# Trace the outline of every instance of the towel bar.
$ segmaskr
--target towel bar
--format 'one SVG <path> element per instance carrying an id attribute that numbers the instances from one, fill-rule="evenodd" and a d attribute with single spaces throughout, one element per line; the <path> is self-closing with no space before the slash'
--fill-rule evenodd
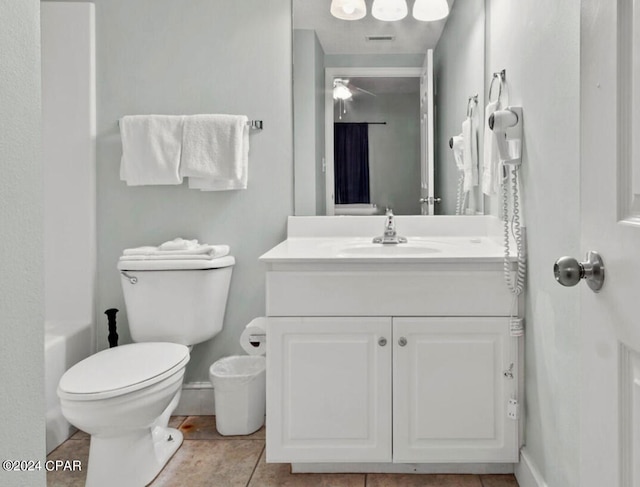
<path id="1" fill-rule="evenodd" d="M 257 130 L 262 130 L 263 128 L 263 121 L 261 120 L 250 120 L 246 122 L 250 129 Z M 119 127 L 120 121 L 118 119 L 117 123 Z"/>

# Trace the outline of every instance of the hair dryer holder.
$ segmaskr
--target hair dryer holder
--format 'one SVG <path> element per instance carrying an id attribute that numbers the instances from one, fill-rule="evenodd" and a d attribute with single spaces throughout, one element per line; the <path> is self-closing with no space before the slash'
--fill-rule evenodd
<path id="1" fill-rule="evenodd" d="M 490 115 L 488 122 L 491 130 L 493 131 L 496 138 L 500 159 L 504 164 L 515 165 L 520 165 L 522 158 L 523 108 L 515 106 L 509 106 Z"/>

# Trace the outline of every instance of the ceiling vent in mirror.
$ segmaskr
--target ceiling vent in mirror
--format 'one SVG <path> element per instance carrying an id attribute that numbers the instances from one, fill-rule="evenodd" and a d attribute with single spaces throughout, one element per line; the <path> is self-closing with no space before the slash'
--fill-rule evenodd
<path id="1" fill-rule="evenodd" d="M 393 35 L 365 35 L 365 39 L 368 41 L 379 42 L 388 42 L 395 41 L 395 36 Z"/>

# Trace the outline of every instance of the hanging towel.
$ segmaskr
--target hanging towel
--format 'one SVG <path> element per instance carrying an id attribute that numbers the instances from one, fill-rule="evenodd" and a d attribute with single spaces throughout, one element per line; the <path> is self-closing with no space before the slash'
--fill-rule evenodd
<path id="1" fill-rule="evenodd" d="M 477 137 L 477 132 L 473 118 L 474 117 L 468 116 L 462 124 L 463 149 L 464 183 L 464 191 L 466 192 L 470 191 L 473 187 L 478 185 L 478 160 Z"/>
<path id="2" fill-rule="evenodd" d="M 484 143 L 483 166 L 483 174 L 482 183 L 483 193 L 490 196 L 497 194 L 499 184 L 499 155 L 496 138 L 494 133 L 489 126 L 489 118 L 500 106 L 500 100 L 488 103 L 485 110 L 484 129 Z"/>
<path id="3" fill-rule="evenodd" d="M 182 183 L 182 177 L 179 172 L 182 138 L 182 116 L 154 115 L 123 116 L 120 120 L 120 129 L 123 151 L 120 169 L 120 179 L 126 182 L 128 186 L 149 185 L 174 185 Z"/>
<path id="4" fill-rule="evenodd" d="M 244 116 L 232 115 L 194 115 L 185 117 L 182 143 L 181 174 L 190 178 L 188 187 L 203 190 L 223 190 L 246 189 L 247 183 L 249 140 L 248 118 Z"/>

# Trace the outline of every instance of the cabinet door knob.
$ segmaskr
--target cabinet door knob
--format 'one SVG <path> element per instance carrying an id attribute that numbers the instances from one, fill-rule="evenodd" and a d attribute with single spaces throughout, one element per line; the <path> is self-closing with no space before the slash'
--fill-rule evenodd
<path id="1" fill-rule="evenodd" d="M 387 343 L 387 339 L 383 337 L 381 337 L 378 341 L 379 346 L 384 347 Z"/>
<path id="2" fill-rule="evenodd" d="M 398 341 L 399 346 L 403 347 L 407 345 L 407 339 L 404 337 L 400 337 Z"/>

